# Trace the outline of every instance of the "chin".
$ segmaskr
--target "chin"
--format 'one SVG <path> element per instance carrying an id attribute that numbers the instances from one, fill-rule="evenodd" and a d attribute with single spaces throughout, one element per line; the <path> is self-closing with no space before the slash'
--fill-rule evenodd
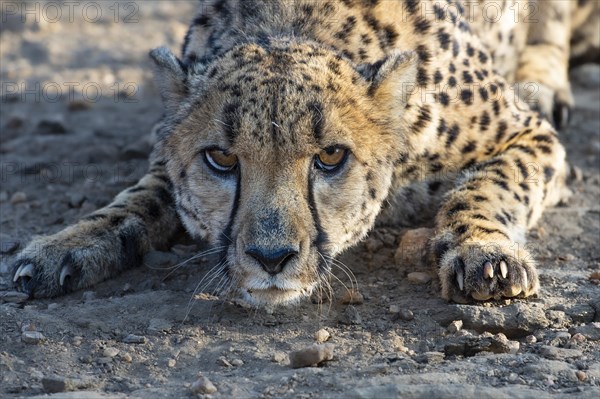
<path id="1" fill-rule="evenodd" d="M 294 305 L 300 302 L 301 300 L 310 296 L 315 288 L 316 284 L 313 284 L 307 287 L 295 289 L 285 288 L 280 288 L 275 286 L 267 288 L 239 288 L 239 292 L 242 299 L 250 305 L 258 307 L 269 307 Z"/>

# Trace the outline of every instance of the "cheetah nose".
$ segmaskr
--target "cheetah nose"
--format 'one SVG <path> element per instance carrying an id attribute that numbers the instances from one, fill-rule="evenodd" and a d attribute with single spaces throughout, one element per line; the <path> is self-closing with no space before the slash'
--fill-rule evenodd
<path id="1" fill-rule="evenodd" d="M 293 259 L 298 253 L 296 249 L 288 247 L 286 248 L 268 249 L 251 246 L 246 249 L 245 253 L 257 260 L 265 271 L 271 275 L 275 275 L 281 272 L 287 263 Z"/>

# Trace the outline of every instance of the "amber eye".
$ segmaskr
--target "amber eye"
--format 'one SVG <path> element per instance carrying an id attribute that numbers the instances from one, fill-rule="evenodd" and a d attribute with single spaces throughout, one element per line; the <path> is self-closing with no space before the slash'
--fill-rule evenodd
<path id="1" fill-rule="evenodd" d="M 232 171 L 236 168 L 238 161 L 237 155 L 230 154 L 224 150 L 218 149 L 209 149 L 205 151 L 205 158 L 208 165 L 215 170 L 219 172 L 228 172 Z"/>
<path id="2" fill-rule="evenodd" d="M 348 154 L 348 150 L 342 147 L 334 146 L 323 149 L 315 158 L 315 163 L 316 167 L 324 171 L 328 172 L 332 172 L 338 169 L 343 164 L 346 159 Z"/>

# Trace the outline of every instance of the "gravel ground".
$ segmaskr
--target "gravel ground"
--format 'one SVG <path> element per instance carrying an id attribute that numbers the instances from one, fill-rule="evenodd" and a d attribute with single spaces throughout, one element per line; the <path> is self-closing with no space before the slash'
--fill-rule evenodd
<path id="1" fill-rule="evenodd" d="M 66 4 L 58 17 L 50 3 L 29 2 L 25 23 L 20 18 L 25 6 L 15 2 L 16 14 L 4 4 L 0 37 L 2 94 L 0 161 L 0 397 L 108 398 L 231 397 L 430 398 L 434 397 L 489 398 L 600 397 L 600 205 L 600 68 L 589 64 L 573 72 L 577 105 L 570 128 L 561 134 L 571 160 L 583 174 L 571 187 L 575 194 L 567 204 L 549 210 L 529 236 L 529 245 L 539 260 L 542 289 L 538 298 L 479 305 L 451 305 L 438 298 L 439 286 L 434 270 L 415 261 L 420 253 L 396 253 L 402 232 L 378 228 L 367 241 L 340 258 L 354 272 L 360 294 L 347 295 L 353 283 L 341 269 L 337 271 L 333 298 L 315 298 L 296 307 L 258 310 L 204 293 L 193 296 L 194 289 L 216 260 L 209 257 L 175 267 L 202 249 L 196 243 L 175 246 L 170 252 L 149 254 L 143 266 L 86 291 L 48 300 L 26 301 L 12 290 L 7 271 L 17 252 L 36 234 L 54 233 L 101 206 L 145 173 L 150 145 L 147 135 L 162 111 L 146 51 L 163 44 L 178 50 L 196 2 L 83 2 L 74 8 L 71 21 Z M 319 367 L 292 368 L 320 361 Z"/>

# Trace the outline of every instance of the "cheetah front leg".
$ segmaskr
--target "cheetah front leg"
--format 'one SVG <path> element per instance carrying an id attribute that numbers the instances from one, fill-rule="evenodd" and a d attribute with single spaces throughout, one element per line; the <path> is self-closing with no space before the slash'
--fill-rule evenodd
<path id="1" fill-rule="evenodd" d="M 480 163 L 473 169 L 464 173 L 456 188 L 449 192 L 436 218 L 436 235 L 432 241 L 432 250 L 438 262 L 443 297 L 458 302 L 464 302 L 472 298 L 478 300 L 499 299 L 503 297 L 529 296 L 538 292 L 539 284 L 534 258 L 524 247 L 526 229 L 536 222 L 545 206 L 555 204 L 560 198 L 566 169 L 564 149 L 557 140 L 555 132 L 546 121 L 538 121 L 539 127 L 518 129 L 509 141 L 503 144 L 495 156 Z"/>
<path id="2" fill-rule="evenodd" d="M 163 164 L 156 162 L 151 166 L 150 173 L 145 176 L 134 186 L 120 193 L 112 203 L 88 216 L 77 223 L 53 235 L 35 239 L 19 254 L 13 268 L 13 280 L 17 286 L 32 297 L 51 297 L 87 287 L 113 276 L 124 270 L 139 265 L 144 254 L 151 249 L 165 246 L 180 228 L 180 223 L 174 207 L 168 180 Z"/>
<path id="3" fill-rule="evenodd" d="M 571 1 L 542 1 L 531 7 L 532 11 L 531 21 L 523 21 L 529 26 L 526 45 L 521 51 L 515 77 L 521 98 L 552 121 L 557 129 L 563 129 L 569 122 L 574 102 L 568 77 L 571 29 Z"/>

